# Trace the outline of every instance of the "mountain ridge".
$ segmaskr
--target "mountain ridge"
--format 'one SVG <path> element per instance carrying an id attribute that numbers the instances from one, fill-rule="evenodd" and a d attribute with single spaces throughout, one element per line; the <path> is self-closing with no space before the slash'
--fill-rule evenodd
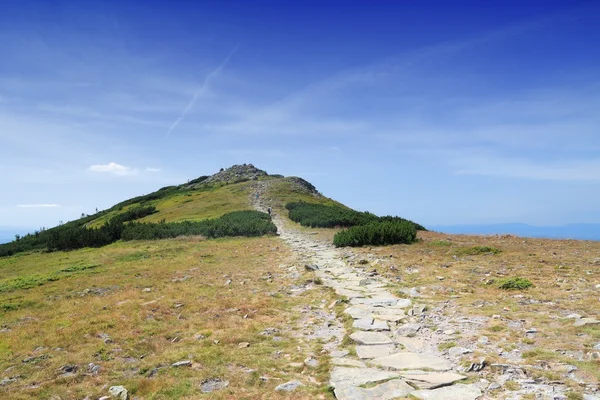
<path id="1" fill-rule="evenodd" d="M 428 227 L 433 230 L 444 233 L 453 234 L 482 235 L 509 234 L 526 237 L 542 238 L 561 239 L 594 240 L 600 240 L 600 223 L 573 223 L 561 225 L 547 226 L 537 226 L 524 223 L 497 223 L 495 224 L 468 224 L 446 225 L 433 225 Z"/>

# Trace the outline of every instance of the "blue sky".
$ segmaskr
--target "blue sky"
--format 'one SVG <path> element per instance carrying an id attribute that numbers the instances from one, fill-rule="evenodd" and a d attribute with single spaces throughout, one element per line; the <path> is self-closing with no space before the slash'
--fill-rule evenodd
<path id="1" fill-rule="evenodd" d="M 0 226 L 51 226 L 131 197 L 217 171 L 221 167 L 250 162 L 269 172 L 302 176 L 316 185 L 323 193 L 360 210 L 405 216 L 427 225 L 515 222 L 546 225 L 580 222 L 600 222 L 600 138 L 600 3 L 596 1 L 367 1 L 240 2 L 224 1 L 134 2 L 4 1 L 0 7 Z"/>

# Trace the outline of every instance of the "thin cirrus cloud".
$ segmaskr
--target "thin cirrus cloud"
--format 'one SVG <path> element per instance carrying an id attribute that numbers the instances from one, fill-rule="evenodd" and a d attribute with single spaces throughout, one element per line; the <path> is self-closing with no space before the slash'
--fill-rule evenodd
<path id="1" fill-rule="evenodd" d="M 87 169 L 93 172 L 103 173 L 107 173 L 119 176 L 134 175 L 138 174 L 138 170 L 130 167 L 118 164 L 114 162 L 111 162 L 107 164 L 102 164 L 92 165 Z"/>
<path id="2" fill-rule="evenodd" d="M 111 162 L 107 164 L 101 164 L 91 165 L 87 170 L 94 172 L 111 174 L 119 176 L 124 176 L 137 175 L 141 172 L 139 169 L 119 164 L 114 162 Z M 143 168 L 143 172 L 153 173 L 157 173 L 162 171 L 162 169 L 153 167 L 148 167 L 144 169 Z"/>
<path id="3" fill-rule="evenodd" d="M 58 208 L 62 206 L 58 204 L 57 204 L 20 204 L 16 206 L 19 208 Z"/>

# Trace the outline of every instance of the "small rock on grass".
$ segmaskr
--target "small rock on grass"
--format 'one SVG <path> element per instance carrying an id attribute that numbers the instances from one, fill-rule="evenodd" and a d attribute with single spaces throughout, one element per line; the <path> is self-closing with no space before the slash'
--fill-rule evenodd
<path id="1" fill-rule="evenodd" d="M 184 360 L 186 361 L 181 361 L 173 363 L 172 366 L 173 367 L 177 368 L 178 367 L 189 367 L 192 365 L 192 361 L 188 360 Z"/>
<path id="2" fill-rule="evenodd" d="M 294 391 L 299 387 L 304 386 L 300 381 L 294 380 L 295 381 L 290 381 L 276 387 L 275 391 L 279 391 L 290 392 Z"/>
<path id="3" fill-rule="evenodd" d="M 311 355 L 304 360 L 304 364 L 309 367 L 314 368 L 318 367 L 319 363 L 319 361 L 313 357 Z"/>
<path id="4" fill-rule="evenodd" d="M 238 344 L 238 348 L 246 348 L 250 347 L 250 343 L 248 342 L 242 342 Z"/>
<path id="5" fill-rule="evenodd" d="M 109 388 L 109 394 L 114 398 L 121 400 L 128 400 L 128 392 L 126 388 L 122 386 L 113 386 Z"/>
<path id="6" fill-rule="evenodd" d="M 214 379 L 209 379 L 201 383 L 201 391 L 204 393 L 210 393 L 214 391 L 223 389 L 229 385 L 229 381 L 216 378 L 212 378 Z"/>

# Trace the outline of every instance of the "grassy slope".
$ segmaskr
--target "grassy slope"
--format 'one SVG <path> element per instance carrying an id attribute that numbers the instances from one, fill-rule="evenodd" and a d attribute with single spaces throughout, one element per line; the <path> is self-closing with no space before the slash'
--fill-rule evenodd
<path id="1" fill-rule="evenodd" d="M 299 379 L 307 384 L 307 375 L 324 381 L 328 363 L 324 359 L 320 368 L 314 371 L 289 365 L 294 362 L 301 364 L 307 353 L 297 349 L 305 345 L 289 332 L 299 315 L 297 308 L 317 304 L 330 297 L 329 291 L 320 288 L 292 297 L 286 289 L 294 283 L 284 276 L 278 266 L 288 260 L 289 254 L 276 238 L 236 238 L 202 241 L 198 237 L 172 240 L 120 242 L 98 249 L 85 249 L 69 252 L 20 254 L 0 259 L 0 372 L 0 379 L 16 377 L 16 381 L 0 387 L 0 396 L 20 399 L 60 397 L 67 398 L 99 397 L 107 394 L 107 386 L 124 385 L 135 395 L 148 399 L 198 398 L 201 394 L 199 385 L 204 379 L 217 378 L 230 380 L 230 388 L 211 394 L 210 398 L 268 398 L 313 398 L 325 389 L 309 385 L 291 396 L 279 395 L 273 388 L 286 380 Z M 195 220 L 219 216 L 231 211 L 251 208 L 248 201 L 255 182 L 243 182 L 210 190 L 173 194 L 143 204 L 157 206 L 160 212 L 145 219 L 152 221 Z M 281 330 L 282 341 L 275 341 L 259 332 L 273 327 Z M 61 376 L 60 367 L 75 364 L 78 368 L 73 376 Z M 170 364 L 182 360 L 193 360 L 193 368 L 169 368 Z M 285 194 L 284 202 L 312 197 L 301 193 Z M 88 363 L 99 364 L 103 368 L 98 375 L 89 374 Z M 290 188 L 288 181 L 273 180 L 278 191 Z M 249 348 L 238 348 L 239 342 L 250 342 Z M 156 376 L 149 378 L 148 373 L 158 367 Z M 110 341 L 106 344 L 101 334 L 110 335 Z M 271 378 L 265 382 L 258 377 L 267 375 Z M 197 334 L 206 335 L 205 339 L 194 339 Z M 244 367 L 257 371 L 252 373 L 243 372 Z M 107 213 L 97 225 L 117 210 Z M 301 281 L 311 278 L 303 273 Z M 231 285 L 225 285 L 226 279 L 232 279 Z"/>
<path id="2" fill-rule="evenodd" d="M 291 307 L 309 303 L 328 294 L 315 292 L 294 298 L 283 295 L 269 296 L 284 290 L 291 282 L 278 273 L 277 265 L 285 261 L 288 255 L 276 238 L 238 239 L 203 241 L 190 238 L 148 242 L 118 243 L 99 249 L 5 258 L 0 260 L 3 277 L 18 275 L 24 277 L 90 263 L 100 263 L 98 267 L 69 274 L 35 288 L 0 293 L 1 320 L 5 332 L 0 333 L 0 371 L 8 370 L 1 378 L 20 376 L 18 381 L 0 389 L 15 399 L 44 398 L 56 395 L 66 398 L 100 397 L 105 394 L 104 385 L 123 385 L 143 398 L 195 398 L 200 394 L 198 384 L 205 379 L 220 378 L 231 381 L 230 389 L 214 394 L 212 398 L 236 398 L 242 392 L 249 398 L 260 398 L 259 394 L 267 392 L 274 398 L 279 398 L 272 390 L 279 380 L 264 382 L 258 379 L 258 375 L 269 375 L 274 378 L 292 379 L 301 371 L 289 366 L 290 361 L 302 362 L 304 356 L 296 351 L 297 342 L 285 329 L 296 317 Z M 277 342 L 259 333 L 270 327 L 281 328 L 283 341 Z M 60 377 L 59 367 L 76 364 L 79 368 L 74 377 Z M 194 367 L 181 369 L 169 368 L 170 363 L 192 359 Z M 103 368 L 98 376 L 88 375 L 87 367 L 92 362 Z M 147 372 L 164 365 L 153 379 L 146 378 Z M 250 348 L 238 349 L 239 342 L 250 342 Z M 113 342 L 105 343 L 100 334 L 108 334 Z M 24 362 L 28 357 L 48 357 L 36 361 Z M 241 371 L 246 367 L 258 370 L 250 374 Z M 274 275 L 273 282 L 264 278 L 268 272 Z M 203 334 L 207 339 L 195 340 L 195 334 Z M 308 397 L 307 390 L 299 393 L 297 398 Z M 276 351 L 282 351 L 282 357 L 272 357 Z M 226 279 L 232 279 L 231 285 L 225 285 Z M 34 384 L 40 387 L 26 389 Z"/>
<path id="3" fill-rule="evenodd" d="M 469 348 L 482 335 L 489 337 L 490 341 L 507 351 L 520 347 L 524 358 L 523 363 L 531 365 L 560 362 L 577 366 L 579 377 L 590 383 L 600 384 L 600 361 L 578 361 L 557 351 L 593 351 L 592 347 L 600 342 L 600 326 L 572 327 L 574 320 L 561 318 L 571 313 L 600 318 L 598 303 L 600 291 L 594 287 L 600 282 L 600 270 L 599 266 L 600 242 L 563 240 L 533 239 L 510 236 L 475 236 L 453 235 L 419 231 L 420 242 L 416 244 L 354 249 L 366 257 L 369 253 L 382 260 L 374 265 L 381 273 L 404 288 L 428 287 L 423 293 L 431 297 L 426 302 L 440 303 L 449 300 L 456 304 L 457 315 L 493 317 L 479 332 L 462 332 L 452 339 L 456 341 L 465 340 Z M 513 276 L 528 278 L 535 286 L 527 290 L 517 291 L 500 290 L 490 281 Z M 501 250 L 498 254 L 467 255 L 475 246 L 487 246 Z M 493 354 L 476 351 L 472 358 L 485 356 L 488 362 L 513 363 Z M 557 379 L 552 371 L 530 369 L 535 376 L 542 376 L 549 380 Z M 533 327 L 538 330 L 538 334 L 528 337 L 522 330 Z M 511 329 L 508 322 L 522 322 L 524 329 Z M 574 381 L 566 380 L 567 384 L 577 391 L 582 390 Z"/>

